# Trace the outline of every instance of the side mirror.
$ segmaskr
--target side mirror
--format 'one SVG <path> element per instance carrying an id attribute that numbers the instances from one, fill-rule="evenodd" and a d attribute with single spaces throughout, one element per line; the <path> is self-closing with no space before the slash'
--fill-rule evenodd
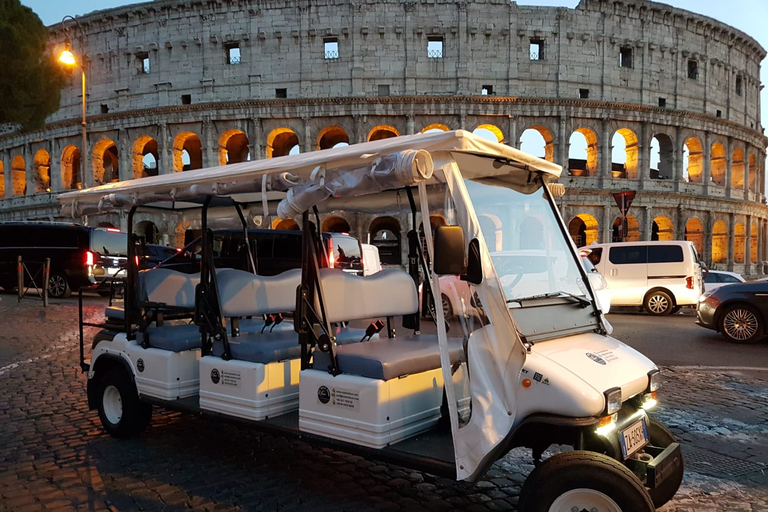
<path id="1" fill-rule="evenodd" d="M 464 234 L 463 229 L 459 226 L 452 226 L 446 225 L 437 227 L 435 234 L 434 249 L 434 258 L 433 267 L 436 274 L 441 275 L 460 275 L 464 273 Z"/>
<path id="2" fill-rule="evenodd" d="M 470 243 L 468 249 L 468 258 L 467 271 L 466 275 L 462 276 L 462 279 L 470 283 L 477 285 L 481 283 L 483 278 L 482 265 L 480 254 L 480 248 L 478 239 L 474 238 Z"/>

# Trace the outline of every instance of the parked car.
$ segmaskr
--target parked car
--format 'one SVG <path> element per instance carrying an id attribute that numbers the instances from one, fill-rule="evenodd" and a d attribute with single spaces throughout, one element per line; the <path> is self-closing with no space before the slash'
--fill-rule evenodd
<path id="1" fill-rule="evenodd" d="M 379 251 L 377 247 L 371 244 L 361 244 L 362 253 L 363 273 L 364 276 L 371 275 L 382 270 L 382 265 L 380 260 Z"/>
<path id="2" fill-rule="evenodd" d="M 768 282 L 764 281 L 737 283 L 721 287 L 705 293 L 699 298 L 697 309 L 697 318 L 696 323 L 700 326 L 718 331 L 729 341 L 735 343 L 755 343 L 764 339 L 766 332 L 766 319 L 768 319 Z"/>
<path id="3" fill-rule="evenodd" d="M 127 249 L 127 235 L 115 229 L 97 228 L 74 224 L 51 222 L 0 222 L 0 286 L 7 290 L 12 290 L 17 287 L 17 257 L 20 256 L 34 277 L 35 273 L 40 277 L 34 281 L 37 286 L 42 286 L 42 274 L 40 270 L 46 258 L 50 258 L 49 296 L 59 298 L 68 296 L 71 292 L 80 288 L 97 285 L 115 274 L 125 265 Z M 25 285 L 30 285 L 29 275 L 25 277 Z"/>
<path id="4" fill-rule="evenodd" d="M 589 258 L 590 249 L 580 249 L 581 261 L 586 271 L 589 280 L 596 295 L 596 299 L 601 310 L 605 314 L 610 313 L 611 301 L 611 292 L 608 284 L 604 277 L 600 273 Z"/>
<path id="5" fill-rule="evenodd" d="M 714 270 L 710 270 L 704 280 L 704 290 L 705 292 L 713 290 L 728 284 L 741 283 L 746 281 L 740 274 L 734 272 Z"/>
<path id="6" fill-rule="evenodd" d="M 153 268 L 165 262 L 173 262 L 181 256 L 182 250 L 183 249 L 155 244 L 139 244 L 137 247 L 137 255 L 142 261 L 141 268 Z"/>

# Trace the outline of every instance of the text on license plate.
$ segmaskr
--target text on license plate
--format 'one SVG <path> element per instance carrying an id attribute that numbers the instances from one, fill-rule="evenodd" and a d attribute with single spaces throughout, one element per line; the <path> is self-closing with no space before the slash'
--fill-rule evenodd
<path id="1" fill-rule="evenodd" d="M 620 441 L 623 457 L 626 458 L 633 454 L 649 442 L 647 429 L 645 419 L 643 418 L 638 421 L 626 429 L 622 430 L 620 436 Z"/>

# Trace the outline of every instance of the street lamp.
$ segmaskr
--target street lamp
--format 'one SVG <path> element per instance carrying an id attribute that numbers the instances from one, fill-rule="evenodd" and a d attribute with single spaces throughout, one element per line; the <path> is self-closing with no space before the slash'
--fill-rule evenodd
<path id="1" fill-rule="evenodd" d="M 81 167 L 80 179 L 82 186 L 87 188 L 90 184 L 90 180 L 86 180 L 87 135 L 86 106 L 86 78 L 84 58 L 81 44 L 81 59 L 80 66 L 82 78 L 82 122 L 81 120 L 82 132 Z M 76 66 L 78 62 L 71 50 L 68 36 L 65 43 L 65 48 L 60 55 L 59 60 L 62 63 L 70 67 Z M 62 19 L 62 23 L 67 19 L 73 20 L 82 34 L 82 28 L 79 23 L 74 17 L 67 15 Z"/>

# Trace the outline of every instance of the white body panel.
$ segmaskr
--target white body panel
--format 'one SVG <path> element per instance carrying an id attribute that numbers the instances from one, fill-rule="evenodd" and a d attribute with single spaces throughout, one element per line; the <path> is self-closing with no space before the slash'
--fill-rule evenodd
<path id="1" fill-rule="evenodd" d="M 339 375 L 334 377 L 327 372 L 318 370 L 305 370 L 301 372 L 299 429 L 303 431 L 373 448 L 381 448 L 417 434 L 435 425 L 439 418 L 443 392 L 443 381 L 441 368 L 386 381 L 350 375 Z"/>
<path id="2" fill-rule="evenodd" d="M 200 405 L 201 409 L 252 420 L 261 420 L 296 410 L 299 403 L 299 384 L 300 360 L 296 359 L 264 364 L 233 360 L 226 361 L 217 356 L 206 356 L 200 359 L 200 372 L 202 379 L 200 386 Z"/>

